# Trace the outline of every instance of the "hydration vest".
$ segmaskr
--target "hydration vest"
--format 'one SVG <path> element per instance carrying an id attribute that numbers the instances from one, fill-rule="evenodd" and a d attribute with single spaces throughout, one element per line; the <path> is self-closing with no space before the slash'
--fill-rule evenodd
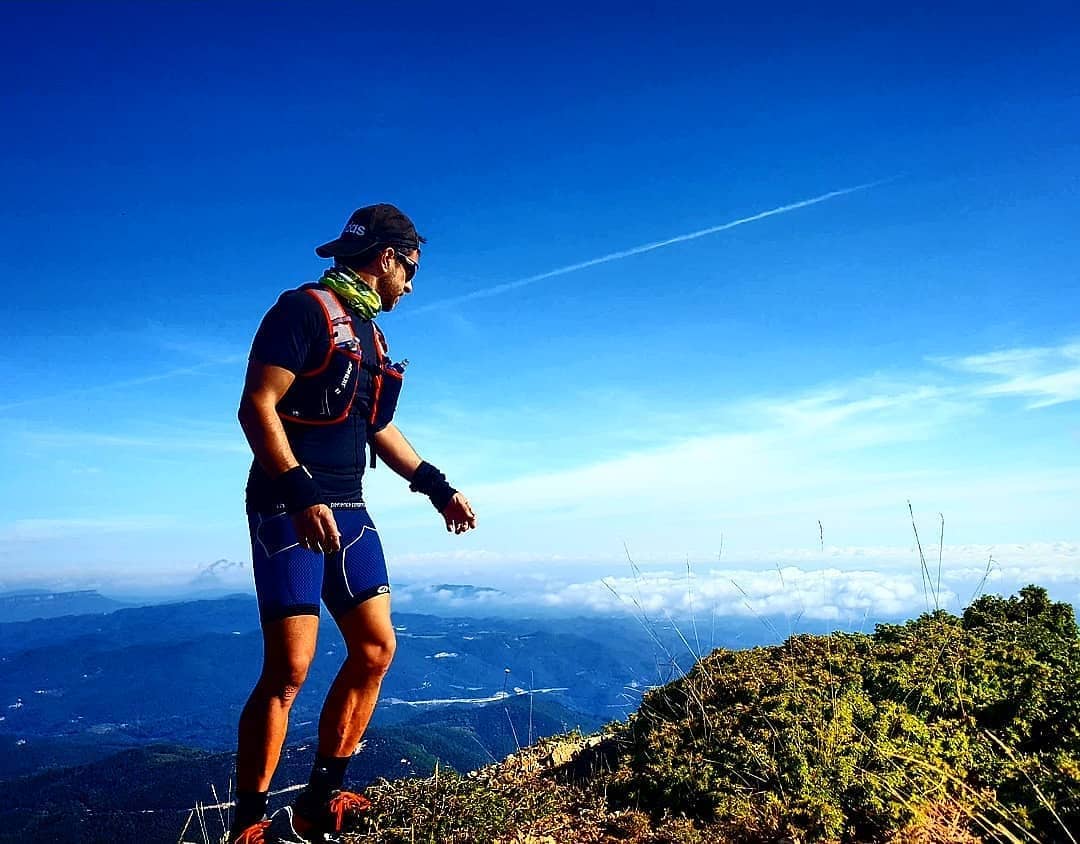
<path id="1" fill-rule="evenodd" d="M 300 288 L 318 301 L 324 314 L 330 343 L 326 356 L 319 366 L 300 373 L 277 405 L 278 416 L 287 422 L 306 425 L 329 425 L 341 423 L 349 416 L 363 381 L 366 388 L 369 412 L 367 418 L 369 438 L 392 421 L 403 382 L 404 371 L 407 361 L 396 364 L 390 362 L 385 337 L 372 319 L 363 322 L 358 334 L 354 327 L 353 320 L 332 291 L 318 284 Z"/>

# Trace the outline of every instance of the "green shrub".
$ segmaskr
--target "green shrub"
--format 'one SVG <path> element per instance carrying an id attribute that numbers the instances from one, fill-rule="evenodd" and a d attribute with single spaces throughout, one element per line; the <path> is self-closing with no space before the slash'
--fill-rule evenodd
<path id="1" fill-rule="evenodd" d="M 620 733 L 626 758 L 616 778 L 616 798 L 658 813 L 672 812 L 707 821 L 743 824 L 765 840 L 786 837 L 814 840 L 882 841 L 952 805 L 969 818 L 974 829 L 994 823 L 1052 838 L 1078 823 L 1080 784 L 1080 638 L 1071 606 L 1050 601 L 1045 590 L 1030 586 L 1013 599 L 982 597 L 959 618 L 939 610 L 902 625 L 882 625 L 871 635 L 794 636 L 778 647 L 713 652 L 681 680 L 650 693 Z"/>
<path id="2" fill-rule="evenodd" d="M 569 764 L 551 749 L 574 740 L 527 749 L 468 778 L 451 773 L 374 787 L 369 833 L 354 842 L 588 842 L 618 840 L 633 844 L 721 841 L 955 842 L 1065 840 L 1080 826 L 1080 635 L 1071 606 L 1051 601 L 1045 590 L 1027 586 L 1017 597 L 981 597 L 959 617 L 939 610 L 903 624 L 878 626 L 872 634 L 800 635 L 774 647 L 738 651 L 718 650 L 698 662 L 687 676 L 648 693 L 628 723 L 612 725 L 617 752 L 609 767 L 584 765 L 581 779 L 545 769 Z"/>

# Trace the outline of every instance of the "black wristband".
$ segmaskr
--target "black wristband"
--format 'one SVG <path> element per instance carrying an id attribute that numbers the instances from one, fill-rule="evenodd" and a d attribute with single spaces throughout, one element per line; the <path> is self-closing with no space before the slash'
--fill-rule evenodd
<path id="1" fill-rule="evenodd" d="M 441 513 L 446 507 L 457 492 L 447 481 L 445 475 L 433 465 L 424 461 L 417 468 L 410 483 L 410 489 L 415 492 L 419 492 L 428 496 L 436 510 Z"/>
<path id="2" fill-rule="evenodd" d="M 323 504 L 327 503 L 320 488 L 311 475 L 308 469 L 302 465 L 298 465 L 278 476 L 275 482 L 278 495 L 285 505 L 286 512 L 290 514 L 301 511 L 317 504 Z"/>

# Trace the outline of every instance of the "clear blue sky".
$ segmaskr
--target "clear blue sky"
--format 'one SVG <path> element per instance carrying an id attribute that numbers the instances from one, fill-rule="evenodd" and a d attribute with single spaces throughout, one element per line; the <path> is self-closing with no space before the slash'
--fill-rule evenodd
<path id="1" fill-rule="evenodd" d="M 352 208 L 385 200 L 405 208 L 429 240 L 414 296 L 382 321 L 394 352 L 412 360 L 399 426 L 475 502 L 482 528 L 468 537 L 446 537 L 429 506 L 380 467 L 368 497 L 399 578 L 483 581 L 513 572 L 539 576 L 537 589 L 558 603 L 579 588 L 591 602 L 599 576 L 624 576 L 623 542 L 648 566 L 753 572 L 777 566 L 919 582 L 906 500 L 932 535 L 943 512 L 950 577 L 973 577 L 992 552 L 1002 571 L 1061 580 L 1062 597 L 1080 597 L 1073 575 L 1080 552 L 1080 243 L 1080 72 L 1076 61 L 1080 18 L 1069 4 L 1024 4 L 1007 13 L 975 5 L 781 7 L 398 4 L 5 3 L 0 58 L 4 66 L 0 250 L 4 381 L 0 407 L 0 585 L 181 583 L 214 559 L 247 560 L 241 487 L 249 458 L 234 416 L 250 334 L 277 295 L 322 271 L 312 247 L 336 235 Z M 517 285 L 522 280 L 868 183 L 866 188 L 696 238 Z"/>

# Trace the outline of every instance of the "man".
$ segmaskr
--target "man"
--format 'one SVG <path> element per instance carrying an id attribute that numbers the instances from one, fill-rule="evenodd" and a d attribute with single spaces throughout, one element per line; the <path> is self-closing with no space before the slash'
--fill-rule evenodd
<path id="1" fill-rule="evenodd" d="M 346 827 L 370 805 L 364 797 L 342 789 L 347 765 L 367 726 L 396 647 L 390 616 L 390 590 L 380 538 L 366 510 L 361 485 L 368 449 L 399 475 L 432 501 L 449 531 L 460 534 L 476 527 L 476 518 L 467 499 L 451 487 L 438 469 L 423 461 L 391 421 L 405 366 L 389 361 L 385 339 L 373 319 L 379 311 L 392 311 L 412 287 L 424 241 L 408 218 L 394 206 L 383 204 L 357 209 L 339 237 L 315 249 L 318 255 L 335 261 L 318 282 L 284 293 L 265 316 L 254 338 L 238 417 L 254 455 L 247 486 L 247 503 L 264 650 L 263 671 L 240 717 L 237 762 L 237 808 L 229 842 L 322 840 Z M 268 789 L 285 738 L 289 711 L 315 653 L 320 597 L 341 631 L 348 654 L 328 693 L 319 721 L 317 753 L 310 780 L 293 805 L 265 819 Z"/>

